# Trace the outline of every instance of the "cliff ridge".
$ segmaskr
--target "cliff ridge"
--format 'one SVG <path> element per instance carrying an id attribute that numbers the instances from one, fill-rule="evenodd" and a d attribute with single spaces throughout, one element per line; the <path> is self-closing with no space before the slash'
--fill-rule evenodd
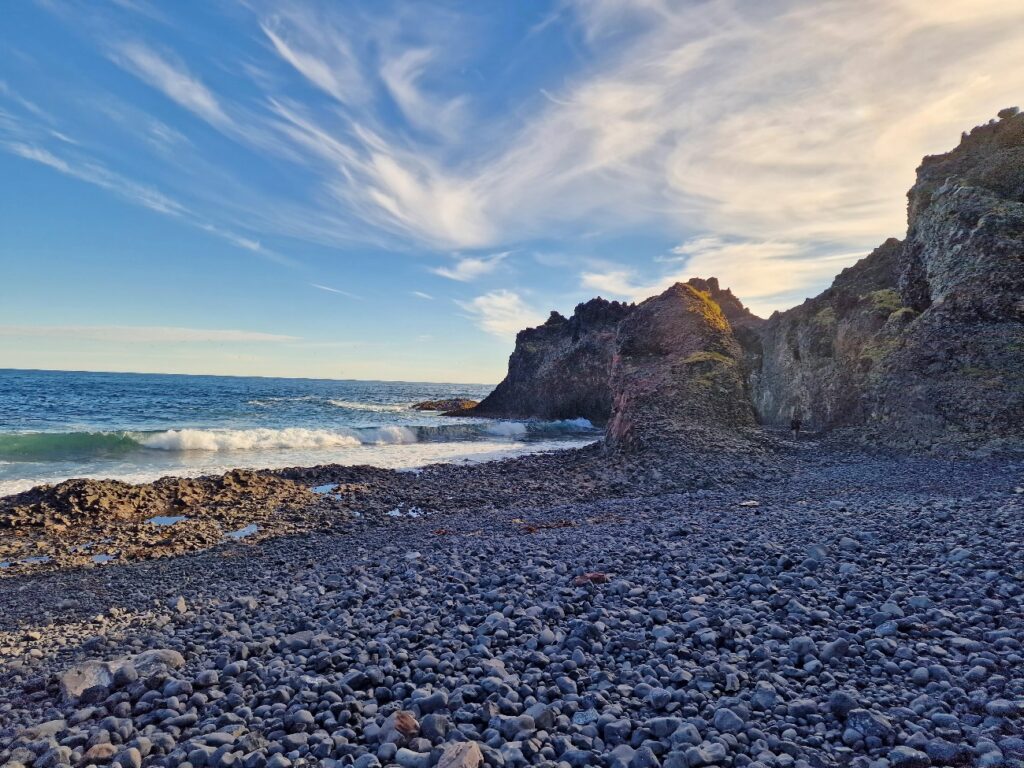
<path id="1" fill-rule="evenodd" d="M 795 415 L 813 430 L 849 429 L 873 444 L 908 449 L 1022 448 L 1024 439 L 1024 115 L 1007 108 L 997 119 L 966 134 L 952 152 L 924 158 L 908 196 L 908 228 L 904 240 L 890 238 L 859 262 L 841 272 L 824 292 L 789 310 L 761 320 L 715 278 L 693 278 L 635 306 L 597 299 L 579 305 L 569 320 L 554 312 L 545 325 L 519 333 L 506 379 L 472 412 L 477 415 L 542 419 L 583 417 L 607 426 L 607 446 L 621 450 L 668 438 L 711 440 L 710 435 L 739 435 L 755 424 L 784 428 Z"/>

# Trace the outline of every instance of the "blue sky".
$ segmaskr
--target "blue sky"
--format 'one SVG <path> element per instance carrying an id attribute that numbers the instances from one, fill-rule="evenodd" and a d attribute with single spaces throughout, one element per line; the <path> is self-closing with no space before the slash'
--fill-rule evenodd
<path id="1" fill-rule="evenodd" d="M 0 366 L 482 382 L 500 380 L 516 331 L 592 296 L 639 300 L 689 276 L 717 276 L 761 315 L 799 303 L 886 237 L 903 235 L 906 192 L 921 156 L 952 148 L 961 131 L 989 119 L 1024 94 L 1024 8 L 1018 0 L 879 0 L 752 3 L 739 0 L 566 0 L 513 3 L 267 2 L 260 0 L 17 0 L 5 4 L 0 43 Z"/>

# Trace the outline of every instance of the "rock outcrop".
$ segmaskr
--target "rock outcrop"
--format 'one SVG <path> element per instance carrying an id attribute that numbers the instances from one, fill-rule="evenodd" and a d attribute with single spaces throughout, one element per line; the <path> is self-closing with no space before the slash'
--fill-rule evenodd
<path id="1" fill-rule="evenodd" d="M 662 294 L 642 302 L 618 327 L 610 378 L 613 397 L 612 411 L 606 434 L 607 443 L 612 449 L 646 447 L 653 441 L 681 442 L 698 435 L 704 445 L 708 439 L 755 425 L 754 411 L 745 390 L 742 351 L 721 305 L 697 285 L 718 287 L 716 282 L 693 281 L 689 284 L 675 284 Z"/>
<path id="2" fill-rule="evenodd" d="M 464 415 L 464 412 L 473 409 L 479 404 L 478 401 L 466 398 L 446 398 L 448 399 L 432 400 L 418 402 L 411 406 L 413 410 L 422 411 L 442 412 L 446 415 Z"/>
<path id="3" fill-rule="evenodd" d="M 571 321 L 554 314 L 545 326 L 520 333 L 507 378 L 479 408 L 480 415 L 550 418 L 585 416 L 598 423 L 610 416 L 608 445 L 625 446 L 699 428 L 741 429 L 755 416 L 763 425 L 784 426 L 796 415 L 811 429 L 853 428 L 868 441 L 904 448 L 1021 447 L 1024 441 L 1024 117 L 1013 109 L 1001 111 L 999 119 L 965 134 L 960 145 L 948 154 L 925 158 L 909 196 L 907 237 L 889 240 L 837 277 L 830 288 L 799 306 L 761 321 L 715 280 L 695 278 L 633 308 L 597 300 L 579 306 Z M 704 353 L 700 366 L 688 361 Z M 600 319 L 584 321 L 589 312 Z"/>
<path id="4" fill-rule="evenodd" d="M 612 397 L 609 378 L 617 326 L 632 310 L 632 305 L 597 298 L 578 305 L 569 319 L 554 311 L 544 325 L 522 331 L 517 335 L 515 348 L 510 358 L 508 374 L 495 390 L 476 407 L 464 415 L 549 419 L 586 418 L 597 424 L 605 424 L 610 413 Z"/>
<path id="5" fill-rule="evenodd" d="M 917 313 L 905 307 L 895 287 L 902 244 L 891 238 L 860 262 L 844 270 L 825 292 L 786 312 L 773 314 L 759 329 L 756 342 L 747 346 L 750 390 L 759 419 L 765 424 L 785 427 L 793 416 L 799 416 L 808 428 L 822 430 L 863 422 L 869 415 L 865 394 L 880 361 L 890 352 L 896 339 Z"/>
<path id="6" fill-rule="evenodd" d="M 908 233 L 902 249 L 897 289 L 904 304 L 917 313 L 881 362 L 869 392 L 869 425 L 876 440 L 905 436 L 912 444 L 962 446 L 1019 444 L 1024 436 L 1024 115 L 1004 109 L 1000 120 L 972 130 L 951 153 L 926 158 L 918 171 L 917 182 L 908 194 Z"/>

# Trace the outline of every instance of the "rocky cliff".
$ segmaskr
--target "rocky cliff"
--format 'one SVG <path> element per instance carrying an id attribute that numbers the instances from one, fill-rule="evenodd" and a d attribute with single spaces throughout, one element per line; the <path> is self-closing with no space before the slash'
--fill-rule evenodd
<path id="1" fill-rule="evenodd" d="M 507 376 L 490 395 L 471 411 L 470 415 L 549 419 L 586 418 L 597 424 L 605 424 L 610 413 L 612 397 L 609 378 L 617 326 L 632 310 L 632 305 L 597 298 L 578 305 L 569 319 L 554 311 L 542 326 L 523 330 L 517 335 L 515 349 L 510 358 Z"/>
<path id="2" fill-rule="evenodd" d="M 598 423 L 610 418 L 609 446 L 641 444 L 647 432 L 684 432 L 698 425 L 738 430 L 755 418 L 767 426 L 785 426 L 795 414 L 811 429 L 853 428 L 868 441 L 902 447 L 974 448 L 1024 445 L 1024 116 L 1010 108 L 990 123 L 965 134 L 959 146 L 947 154 L 925 158 L 908 195 L 908 230 L 905 240 L 891 239 L 841 274 L 823 294 L 765 320 L 756 317 L 714 279 L 693 279 L 635 307 L 595 300 L 579 306 L 570 321 L 554 314 L 546 325 L 520 333 L 507 378 L 479 408 L 481 415 L 550 418 L 585 416 Z"/>
<path id="3" fill-rule="evenodd" d="M 687 442 L 703 444 L 757 423 L 744 383 L 743 354 L 722 306 L 695 285 L 709 286 L 707 282 L 693 281 L 689 284 L 676 284 L 658 296 L 642 302 L 618 327 L 610 375 L 613 403 L 605 439 L 611 448 L 643 448 L 653 441 Z"/>
<path id="4" fill-rule="evenodd" d="M 1004 109 L 999 120 L 972 130 L 951 153 L 926 158 L 918 170 L 917 182 L 908 194 L 908 233 L 901 251 L 897 289 L 908 313 L 915 312 L 878 367 L 867 394 L 870 429 L 878 440 L 902 434 L 912 444 L 961 446 L 1019 444 L 1024 436 L 1024 115 Z"/>
<path id="5" fill-rule="evenodd" d="M 825 292 L 788 311 L 773 314 L 758 330 L 756 343 L 747 346 L 751 397 L 760 420 L 767 425 L 786 426 L 793 416 L 799 416 L 809 429 L 828 429 L 864 421 L 867 415 L 865 392 L 878 363 L 890 351 L 893 341 L 916 313 L 905 309 L 895 288 L 902 243 L 892 238 L 852 267 L 845 269 Z"/>

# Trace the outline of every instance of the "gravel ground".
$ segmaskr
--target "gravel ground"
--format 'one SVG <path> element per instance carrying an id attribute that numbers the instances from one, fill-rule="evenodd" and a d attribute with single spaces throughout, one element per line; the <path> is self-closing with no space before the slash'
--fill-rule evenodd
<path id="1" fill-rule="evenodd" d="M 354 518 L 345 528 L 222 547 L 178 557 L 93 568 L 18 575 L 0 581 L 0 764 L 162 766 L 523 766 L 821 766 L 1024 765 L 1024 464 L 1008 460 L 887 459 L 829 452 L 810 444 L 779 456 L 778 473 L 687 491 L 651 485 L 607 499 L 556 501 L 528 493 L 523 504 L 438 505 L 424 515 Z M 659 476 L 641 456 L 635 477 Z"/>

